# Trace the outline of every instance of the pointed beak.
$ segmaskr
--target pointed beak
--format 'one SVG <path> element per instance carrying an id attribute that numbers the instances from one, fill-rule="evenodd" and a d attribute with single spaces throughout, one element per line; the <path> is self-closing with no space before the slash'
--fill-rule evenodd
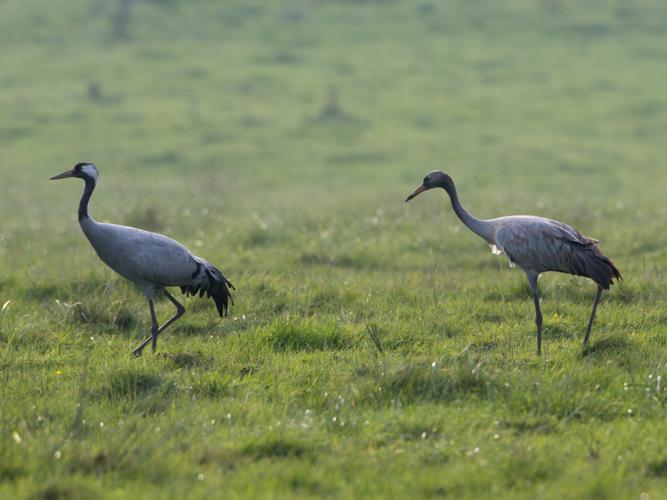
<path id="1" fill-rule="evenodd" d="M 72 177 L 74 175 L 72 170 L 68 170 L 58 175 L 51 177 L 50 180 L 55 180 L 67 178 Z"/>
<path id="2" fill-rule="evenodd" d="M 408 202 L 426 190 L 426 187 L 422 184 L 411 194 L 405 199 L 406 204 Z"/>

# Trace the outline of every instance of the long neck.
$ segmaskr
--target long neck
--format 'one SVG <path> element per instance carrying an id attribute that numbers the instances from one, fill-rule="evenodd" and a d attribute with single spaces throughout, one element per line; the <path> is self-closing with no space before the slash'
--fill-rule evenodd
<path id="1" fill-rule="evenodd" d="M 85 219 L 89 217 L 88 208 L 88 204 L 91 196 L 95 188 L 96 184 L 94 180 L 88 177 L 84 177 L 85 182 L 85 186 L 84 191 L 82 197 L 80 201 L 78 212 L 78 218 L 80 222 Z"/>
<path id="2" fill-rule="evenodd" d="M 457 192 L 453 183 L 444 187 L 450 198 L 453 209 L 456 214 L 460 219 L 468 228 L 491 244 L 494 243 L 494 228 L 492 222 L 476 218 L 464 209 L 459 200 Z"/>

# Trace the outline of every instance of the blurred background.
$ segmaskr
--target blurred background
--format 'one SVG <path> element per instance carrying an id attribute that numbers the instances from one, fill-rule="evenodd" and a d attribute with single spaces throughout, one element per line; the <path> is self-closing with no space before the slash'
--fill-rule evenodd
<path id="1" fill-rule="evenodd" d="M 40 267 L 46 258 L 80 248 L 79 259 L 92 266 L 95 258 L 81 240 L 74 215 L 82 186 L 75 182 L 51 183 L 46 179 L 85 159 L 97 163 L 103 177 L 90 209 L 97 218 L 166 232 L 213 259 L 231 259 L 237 270 L 261 271 L 274 257 L 298 266 L 355 263 L 360 266 L 421 261 L 424 250 L 448 247 L 455 265 L 476 267 L 488 250 L 462 231 L 442 196 L 430 194 L 405 207 L 401 202 L 429 170 L 440 168 L 454 176 L 466 208 L 482 218 L 526 212 L 563 219 L 606 243 L 625 266 L 663 259 L 666 181 L 664 151 L 667 120 L 667 18 L 662 1 L 565 0 L 449 1 L 413 0 L 242 1 L 114 0 L 1 0 L 0 5 L 0 168 L 1 176 L 0 269 L 4 274 L 54 272 Z M 480 250 L 472 258 L 455 250 Z"/>
<path id="2" fill-rule="evenodd" d="M 665 412 L 665 332 L 667 328 L 667 161 L 667 6 L 662 0 L 0 0 L 0 498 L 194 498 L 239 497 L 485 498 L 578 498 L 664 498 L 667 470 Z M 47 180 L 81 161 L 96 162 L 102 177 L 89 207 L 94 218 L 163 232 L 219 267 L 237 288 L 230 317 L 220 320 L 210 300 L 180 298 L 189 312 L 160 339 L 157 354 L 131 360 L 130 351 L 149 331 L 149 314 L 144 298 L 99 261 L 78 226 L 76 212 L 83 187 L 81 180 Z M 596 238 L 626 279 L 604 296 L 587 350 L 580 347 L 595 289 L 590 280 L 549 272 L 541 281 L 545 327 L 544 357 L 536 359 L 532 301 L 525 277 L 456 220 L 444 192 L 427 192 L 407 205 L 402 202 L 432 169 L 444 169 L 455 179 L 463 206 L 480 218 L 526 213 L 559 219 Z M 174 313 L 171 302 L 156 305 L 161 320 Z"/>

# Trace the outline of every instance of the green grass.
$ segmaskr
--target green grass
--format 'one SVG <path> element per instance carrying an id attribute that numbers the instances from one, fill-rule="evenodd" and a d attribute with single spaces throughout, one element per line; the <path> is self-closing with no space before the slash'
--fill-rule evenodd
<path id="1" fill-rule="evenodd" d="M 61 2 L 6 0 L 0 3 L 0 215 L 0 498 L 246 498 L 251 497 L 664 498 L 667 487 L 666 365 L 667 361 L 667 221 L 664 131 L 667 126 L 666 11 L 661 1 L 408 1 L 142 2 L 135 5 L 125 38 L 115 37 L 112 22 L 118 2 L 79 0 Z M 129 353 L 149 333 L 149 311 L 141 295 L 100 263 L 77 226 L 75 212 L 82 187 L 78 181 L 48 182 L 48 178 L 83 160 L 95 160 L 103 176 L 90 208 L 98 220 L 131 224 L 167 233 L 220 267 L 238 288 L 230 318 L 220 321 L 210 300 L 183 299 L 188 313 L 159 339 L 158 352 L 133 360 Z M 544 323 L 543 357 L 536 358 L 532 302 L 523 272 L 511 269 L 455 218 L 443 193 L 430 192 L 407 205 L 401 202 L 434 167 L 453 175 L 466 208 L 482 218 L 525 212 L 560 219 L 599 239 L 626 279 L 604 296 L 588 349 L 580 346 L 595 290 L 588 280 L 553 274 L 542 278 Z M 158 303 L 158 317 L 167 319 L 173 308 L 167 301 Z"/>

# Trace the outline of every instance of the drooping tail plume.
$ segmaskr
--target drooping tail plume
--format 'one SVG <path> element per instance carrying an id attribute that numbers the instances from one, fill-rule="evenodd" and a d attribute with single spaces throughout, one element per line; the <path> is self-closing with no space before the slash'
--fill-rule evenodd
<path id="1" fill-rule="evenodd" d="M 589 277 L 599 285 L 603 289 L 608 290 L 615 280 L 622 280 L 622 275 L 611 259 L 604 255 L 598 247 L 596 242 L 585 247 L 585 251 L 580 253 L 579 264 L 576 274 Z"/>
<path id="2" fill-rule="evenodd" d="M 191 285 L 181 286 L 181 292 L 187 296 L 193 296 L 198 295 L 202 298 L 205 292 L 208 297 L 214 300 L 220 317 L 227 316 L 229 303 L 234 304 L 233 296 L 230 291 L 235 289 L 232 283 L 224 277 L 221 271 L 211 264 L 203 259 L 199 259 L 199 263 L 203 266 L 203 269 L 196 278 L 196 283 Z"/>

